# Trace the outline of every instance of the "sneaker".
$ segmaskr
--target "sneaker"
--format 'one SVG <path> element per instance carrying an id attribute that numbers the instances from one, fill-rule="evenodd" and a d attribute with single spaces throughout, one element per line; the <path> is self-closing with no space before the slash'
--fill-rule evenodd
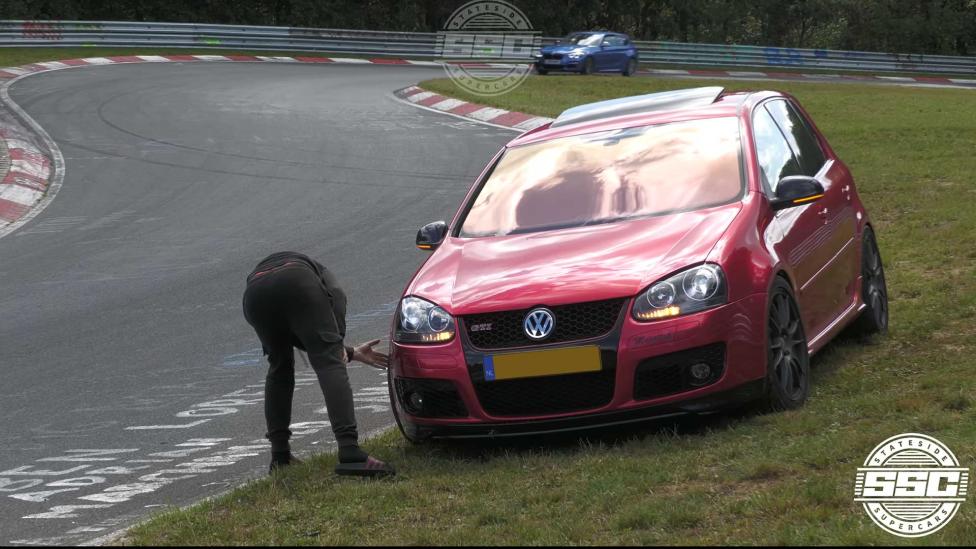
<path id="1" fill-rule="evenodd" d="M 365 462 L 341 463 L 337 464 L 335 468 L 335 474 L 345 476 L 355 476 L 371 478 L 382 478 L 395 476 L 396 472 L 393 466 L 369 456 Z"/>
<path id="2" fill-rule="evenodd" d="M 269 466 L 269 474 L 273 474 L 277 471 L 292 465 L 299 465 L 303 463 L 303 461 L 299 459 L 292 454 L 289 453 L 287 461 L 282 461 L 273 459 Z"/>

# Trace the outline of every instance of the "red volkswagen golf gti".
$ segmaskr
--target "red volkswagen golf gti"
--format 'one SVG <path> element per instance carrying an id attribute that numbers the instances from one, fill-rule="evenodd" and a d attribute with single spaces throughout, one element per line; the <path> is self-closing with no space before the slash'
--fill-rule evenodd
<path id="1" fill-rule="evenodd" d="M 887 327 L 887 295 L 881 260 L 871 224 L 848 169 L 794 98 L 778 92 L 725 93 L 722 88 L 708 87 L 612 100 L 569 109 L 549 124 L 519 136 L 496 155 L 470 191 L 451 223 L 431 223 L 418 232 L 417 246 L 434 252 L 408 285 L 394 318 L 390 386 L 395 415 L 406 437 L 415 441 L 430 438 L 494 437 L 558 431 L 626 423 L 675 414 L 711 412 L 736 403 L 760 399 L 775 410 L 802 406 L 810 391 L 809 357 L 851 323 L 864 332 L 884 332 Z"/>

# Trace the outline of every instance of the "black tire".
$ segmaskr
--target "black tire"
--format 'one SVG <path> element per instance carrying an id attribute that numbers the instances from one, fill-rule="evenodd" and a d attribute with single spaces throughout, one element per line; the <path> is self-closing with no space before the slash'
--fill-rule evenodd
<path id="1" fill-rule="evenodd" d="M 548 70 L 541 68 L 536 68 L 536 73 L 539 75 L 544 76 L 548 74 Z"/>
<path id="2" fill-rule="evenodd" d="M 861 272 L 862 277 L 861 296 L 866 306 L 854 324 L 853 329 L 858 335 L 885 334 L 888 329 L 888 299 L 883 264 L 873 231 L 870 227 L 866 227 L 862 236 L 862 249 Z"/>
<path id="3" fill-rule="evenodd" d="M 581 70 L 581 74 L 585 75 L 589 75 L 594 73 L 595 69 L 595 65 L 593 60 L 591 57 L 587 57 L 583 62 Z"/>
<path id="4" fill-rule="evenodd" d="M 627 65 L 621 75 L 628 77 L 633 75 L 637 72 L 638 68 L 638 64 L 637 60 L 632 58 L 633 59 L 629 59 Z"/>
<path id="5" fill-rule="evenodd" d="M 791 410 L 801 407 L 808 398 L 810 387 L 810 369 L 807 342 L 800 314 L 790 286 L 784 279 L 777 277 L 770 292 L 767 319 L 767 366 L 765 406 L 772 411 Z"/>

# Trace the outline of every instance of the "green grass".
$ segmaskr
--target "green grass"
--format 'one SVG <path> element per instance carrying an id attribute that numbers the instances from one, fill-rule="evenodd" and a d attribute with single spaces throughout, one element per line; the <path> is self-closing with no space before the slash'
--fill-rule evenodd
<path id="1" fill-rule="evenodd" d="M 847 337 L 831 344 L 814 359 L 814 380 L 810 402 L 798 411 L 765 415 L 748 412 L 655 425 L 584 440 L 556 439 L 513 445 L 478 446 L 467 443 L 412 447 L 392 432 L 366 444 L 370 451 L 397 464 L 403 474 L 392 482 L 341 481 L 330 473 L 335 457 L 326 455 L 276 478 L 254 482 L 223 497 L 185 510 L 167 512 L 132 530 L 125 544 L 965 544 L 976 544 L 976 503 L 967 501 L 949 527 L 922 540 L 902 540 L 879 530 L 852 500 L 855 469 L 879 441 L 896 434 L 915 430 L 943 440 L 969 468 L 976 462 L 976 244 L 976 174 L 972 160 L 976 122 L 976 95 L 969 91 L 845 85 L 777 83 L 773 86 L 797 95 L 854 173 L 862 196 L 872 214 L 886 265 L 891 299 L 891 332 L 887 338 L 863 341 Z M 490 100 L 493 105 L 549 115 L 583 101 L 703 84 L 707 82 L 601 77 L 534 78 L 513 93 Z M 447 80 L 424 83 L 427 88 L 463 97 Z M 742 82 L 726 82 L 728 88 L 742 89 Z"/>
<path id="2" fill-rule="evenodd" d="M 821 68 L 810 66 L 787 65 L 771 66 L 720 66 L 704 65 L 641 63 L 641 69 L 663 69 L 668 70 L 677 69 L 688 70 L 721 71 L 768 72 L 777 73 L 810 74 L 830 75 L 834 74 L 871 76 L 875 75 L 892 76 L 907 76 L 912 77 L 916 76 L 954 78 L 971 78 L 969 74 L 952 74 L 918 71 L 865 70 L 841 70 L 830 68 Z"/>
<path id="3" fill-rule="evenodd" d="M 626 78 L 615 75 L 582 76 L 574 75 L 531 76 L 522 84 L 509 93 L 495 97 L 476 95 L 458 87 L 448 78 L 425 81 L 421 85 L 428 90 L 468 101 L 517 111 L 554 117 L 567 108 L 581 104 L 610 98 L 701 86 L 723 86 L 732 91 L 773 89 L 793 93 L 813 115 L 820 129 L 830 130 L 828 137 L 835 148 L 845 145 L 845 134 L 840 132 L 887 128 L 892 124 L 905 127 L 926 116 L 925 107 L 936 108 L 940 98 L 954 98 L 954 104 L 963 106 L 948 117 L 957 129 L 964 120 L 972 121 L 976 111 L 972 106 L 975 90 L 962 90 L 902 87 L 879 83 L 875 84 L 777 81 L 756 81 L 678 78 Z M 900 111 L 872 111 L 871 101 L 875 96 L 884 101 L 884 108 L 904 109 Z M 835 114 L 843 113 L 858 116 L 859 126 L 836 119 Z M 836 121 L 842 124 L 838 127 L 830 127 Z M 844 161 L 855 160 L 842 155 Z"/>

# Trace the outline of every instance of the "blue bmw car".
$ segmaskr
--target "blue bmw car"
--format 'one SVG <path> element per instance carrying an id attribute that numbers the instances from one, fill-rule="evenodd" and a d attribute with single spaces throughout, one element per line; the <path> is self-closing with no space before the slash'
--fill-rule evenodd
<path id="1" fill-rule="evenodd" d="M 589 74 L 601 72 L 618 72 L 626 76 L 634 74 L 638 67 L 638 50 L 626 34 L 601 31 L 572 33 L 556 44 L 543 47 L 539 53 L 535 54 L 535 67 L 538 74 L 543 75 L 553 71 L 573 72 L 583 74 Z"/>

